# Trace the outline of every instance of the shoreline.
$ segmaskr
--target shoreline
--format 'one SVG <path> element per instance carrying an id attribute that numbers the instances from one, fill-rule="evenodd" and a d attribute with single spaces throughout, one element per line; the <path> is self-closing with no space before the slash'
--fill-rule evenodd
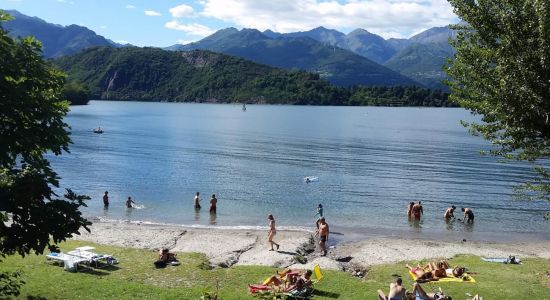
<path id="1" fill-rule="evenodd" d="M 282 245 L 279 251 L 268 251 L 267 230 L 253 229 L 198 228 L 181 225 L 167 225 L 143 223 L 95 221 L 91 227 L 91 234 L 85 231 L 72 239 L 110 245 L 154 250 L 165 247 L 174 252 L 197 252 L 205 254 L 210 261 L 212 267 L 230 267 L 234 265 L 259 265 L 280 268 L 310 268 L 317 263 L 324 269 L 345 270 L 352 268 L 366 268 L 371 265 L 400 262 L 399 261 L 444 258 L 448 259 L 458 254 L 469 254 L 488 257 L 506 257 L 514 255 L 520 258 L 535 257 L 550 259 L 550 240 L 504 242 L 484 241 L 445 241 L 430 239 L 411 239 L 393 236 L 374 236 L 354 241 L 345 241 L 336 233 L 329 236 L 329 254 L 322 258 L 312 232 L 278 229 L 274 240 Z"/>

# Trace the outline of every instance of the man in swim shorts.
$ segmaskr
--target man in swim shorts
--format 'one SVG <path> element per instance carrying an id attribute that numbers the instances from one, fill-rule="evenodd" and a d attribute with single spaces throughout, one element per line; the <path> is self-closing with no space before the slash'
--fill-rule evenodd
<path id="1" fill-rule="evenodd" d="M 322 256 L 326 256 L 327 255 L 326 242 L 328 241 L 329 231 L 329 226 L 326 222 L 324 217 L 319 218 L 319 227 L 317 232 L 318 232 L 320 238 L 319 243 L 322 252 Z"/>

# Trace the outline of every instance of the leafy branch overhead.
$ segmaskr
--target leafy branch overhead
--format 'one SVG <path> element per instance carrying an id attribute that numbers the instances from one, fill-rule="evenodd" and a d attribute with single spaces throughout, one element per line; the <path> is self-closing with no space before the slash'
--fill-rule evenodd
<path id="1" fill-rule="evenodd" d="M 544 161 L 550 157 L 550 2 L 541 0 L 512 0 L 490 1 L 450 0 L 455 12 L 465 23 L 453 27 L 458 31 L 456 39 L 451 42 L 457 52 L 454 60 L 449 61 L 447 72 L 452 79 L 449 83 L 452 90 L 450 100 L 455 102 L 477 114 L 481 115 L 483 123 L 466 124 L 472 133 L 483 137 L 492 143 L 491 153 L 508 159 L 529 161 L 536 165 L 537 177 L 517 189 L 525 199 L 550 199 L 550 179 Z"/>
<path id="2" fill-rule="evenodd" d="M 71 142 L 68 131 L 69 127 L 63 120 L 69 109 L 67 101 L 62 100 L 61 94 L 66 76 L 42 59 L 40 43 L 33 38 L 13 39 L 8 36 L 6 31 L 0 26 L 0 135 L 2 139 L 0 147 L 0 255 L 3 257 L 17 253 L 24 256 L 32 252 L 41 254 L 47 248 L 54 248 L 55 244 L 65 240 L 78 233 L 82 226 L 85 230 L 91 223 L 82 217 L 79 207 L 85 206 L 86 196 L 78 195 L 68 189 L 63 199 L 54 193 L 54 188 L 59 188 L 59 178 L 43 154 L 48 153 L 59 155 L 67 151 Z M 13 295 L 18 288 L 17 280 L 10 274 L 2 273 L 3 278 L 7 278 L 5 287 L 13 287 L 3 292 Z M 9 19 L 8 15 L 0 10 L 0 22 Z"/>

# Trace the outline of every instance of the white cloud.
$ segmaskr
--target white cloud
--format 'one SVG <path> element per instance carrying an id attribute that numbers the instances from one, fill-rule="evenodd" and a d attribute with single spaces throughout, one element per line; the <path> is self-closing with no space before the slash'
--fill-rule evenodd
<path id="1" fill-rule="evenodd" d="M 115 43 L 122 44 L 122 45 L 129 44 L 129 42 L 125 40 L 115 40 Z"/>
<path id="2" fill-rule="evenodd" d="M 197 40 L 180 40 L 182 39 L 178 40 L 177 39 L 177 43 L 183 45 L 189 44 L 194 42 Z"/>
<path id="3" fill-rule="evenodd" d="M 105 25 L 102 25 L 101 24 L 100 29 L 106 29 L 109 28 Z"/>
<path id="4" fill-rule="evenodd" d="M 196 23 L 188 24 L 184 24 L 180 23 L 176 20 L 173 20 L 166 23 L 165 22 L 165 27 L 170 29 L 182 31 L 190 35 L 199 36 L 204 37 L 202 36 L 207 36 L 215 32 L 216 31 L 204 25 Z"/>
<path id="5" fill-rule="evenodd" d="M 149 16 L 153 16 L 158 17 L 162 15 L 162 14 L 156 11 L 150 10 L 146 10 L 144 11 L 145 15 Z"/>
<path id="6" fill-rule="evenodd" d="M 190 6 L 183 4 L 180 5 L 169 9 L 169 11 L 174 18 L 179 18 L 187 16 L 193 16 L 195 12 L 194 13 L 194 9 Z"/>
<path id="7" fill-rule="evenodd" d="M 133 9 L 137 8 L 133 5 L 129 4 L 124 7 L 127 9 Z"/>
<path id="8" fill-rule="evenodd" d="M 422 28 L 447 25 L 458 21 L 453 13 L 451 5 L 445 0 L 350 0 L 344 3 L 333 0 L 276 0 L 203 0 L 203 10 L 199 13 L 205 17 L 209 17 L 236 24 L 237 26 L 255 28 L 261 30 L 269 29 L 280 32 L 288 32 L 309 30 L 316 27 L 321 26 L 343 30 L 348 30 L 356 28 L 364 28 L 374 33 L 384 34 L 386 38 L 391 32 L 402 36 L 411 34 Z"/>

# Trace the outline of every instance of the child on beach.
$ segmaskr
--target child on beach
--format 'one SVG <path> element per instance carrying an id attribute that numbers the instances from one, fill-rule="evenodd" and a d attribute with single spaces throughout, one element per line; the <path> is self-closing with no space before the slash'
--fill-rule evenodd
<path id="1" fill-rule="evenodd" d="M 323 207 L 321 203 L 319 203 L 317 209 L 317 213 L 313 216 L 315 217 L 319 216 L 318 217 L 316 221 L 316 226 L 318 230 L 319 227 L 319 221 L 322 216 L 323 218 Z"/>

